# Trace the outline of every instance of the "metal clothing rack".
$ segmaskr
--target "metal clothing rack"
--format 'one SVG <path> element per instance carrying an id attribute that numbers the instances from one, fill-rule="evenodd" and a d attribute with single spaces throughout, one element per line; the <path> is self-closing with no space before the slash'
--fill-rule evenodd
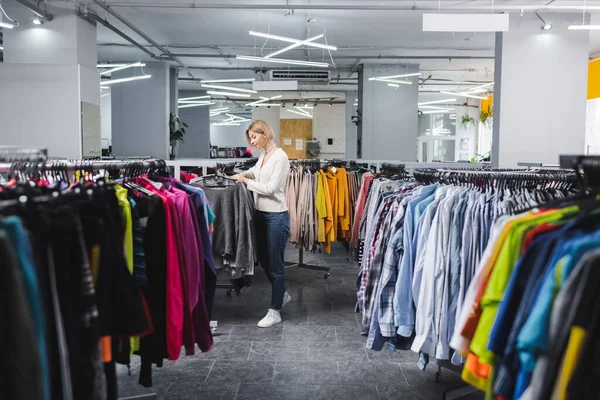
<path id="1" fill-rule="evenodd" d="M 299 258 L 298 262 L 285 261 L 284 264 L 286 268 L 297 267 L 301 269 L 307 269 L 312 270 L 321 271 L 325 272 L 324 279 L 328 279 L 331 270 L 330 267 L 322 266 L 318 264 L 309 264 L 304 262 L 303 254 L 303 249 L 302 246 L 299 250 Z"/>
<path id="2" fill-rule="evenodd" d="M 15 169 L 35 169 L 39 171 L 65 171 L 72 172 L 80 170 L 84 171 L 89 170 L 97 170 L 146 169 L 152 169 L 165 168 L 166 164 L 163 160 L 153 159 L 152 160 L 136 161 L 113 161 L 115 160 L 103 161 L 98 160 L 90 161 L 81 160 L 79 161 L 39 161 L 31 163 L 27 162 L 23 163 L 19 161 L 9 162 L 0 162 L 0 172 L 10 172 Z M 0 151 L 0 160 L 4 160 L 3 159 Z"/>
<path id="3" fill-rule="evenodd" d="M 478 389 L 469 385 L 465 385 L 465 386 L 443 392 L 442 395 L 442 400 L 454 400 L 459 399 L 470 394 L 478 392 Z M 460 374 L 462 372 L 462 368 L 453 364 L 446 360 L 437 360 L 436 383 L 439 383 L 442 375 L 442 368 L 446 369 L 453 372 Z"/>

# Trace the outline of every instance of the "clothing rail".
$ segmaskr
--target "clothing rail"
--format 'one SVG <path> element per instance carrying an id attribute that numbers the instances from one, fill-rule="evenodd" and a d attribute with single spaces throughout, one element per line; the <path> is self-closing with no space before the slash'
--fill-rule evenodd
<path id="1" fill-rule="evenodd" d="M 31 161 L 29 162 L 44 161 L 48 159 L 48 153 L 47 149 L 37 148 L 31 148 L 15 146 L 0 146 L 0 161 L 6 162 L 19 161 Z"/>
<path id="2" fill-rule="evenodd" d="M 95 170 L 111 168 L 116 170 L 136 167 L 142 169 L 165 167 L 167 165 L 164 160 L 156 159 L 151 160 L 137 161 L 93 160 L 95 161 L 54 161 L 31 163 L 17 161 L 13 162 L 6 162 L 0 163 L 0 172 L 10 172 L 14 170 L 21 170 L 25 171 L 29 169 L 34 169 L 40 171 L 66 171 L 70 172 L 80 170 Z"/>

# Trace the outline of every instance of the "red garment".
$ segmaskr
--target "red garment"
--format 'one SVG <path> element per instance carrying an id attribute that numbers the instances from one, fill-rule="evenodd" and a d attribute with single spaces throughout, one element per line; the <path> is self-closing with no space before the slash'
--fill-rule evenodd
<path id="1" fill-rule="evenodd" d="M 365 208 L 370 186 L 375 177 L 370 173 L 365 173 L 362 177 L 362 181 L 358 199 L 357 201 L 353 227 L 352 228 L 352 241 L 356 249 L 358 247 L 359 239 L 360 222 L 364 213 Z"/>
<path id="2" fill-rule="evenodd" d="M 193 179 L 194 179 L 198 177 L 199 176 L 195 174 L 191 174 L 184 172 L 180 172 L 180 179 L 185 182 L 188 183 Z"/>
<path id="3" fill-rule="evenodd" d="M 164 190 L 158 190 L 151 182 L 144 178 L 137 178 L 136 183 L 142 185 L 160 197 L 163 202 L 165 209 L 167 224 L 166 228 L 167 246 L 167 271 L 166 294 L 166 318 L 167 324 L 166 328 L 167 350 L 169 360 L 179 360 L 183 339 L 184 313 L 184 293 L 182 281 L 182 273 L 183 259 L 180 253 L 178 243 L 181 243 L 178 217 L 174 199 L 175 195 Z"/>

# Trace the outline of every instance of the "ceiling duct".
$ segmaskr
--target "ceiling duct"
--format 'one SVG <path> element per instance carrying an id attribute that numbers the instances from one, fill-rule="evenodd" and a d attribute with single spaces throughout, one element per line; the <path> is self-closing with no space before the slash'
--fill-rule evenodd
<path id="1" fill-rule="evenodd" d="M 300 70 L 272 70 L 270 72 L 271 80 L 294 80 L 302 82 L 329 82 L 330 76 L 330 71 L 320 71 L 308 70 L 304 71 Z"/>

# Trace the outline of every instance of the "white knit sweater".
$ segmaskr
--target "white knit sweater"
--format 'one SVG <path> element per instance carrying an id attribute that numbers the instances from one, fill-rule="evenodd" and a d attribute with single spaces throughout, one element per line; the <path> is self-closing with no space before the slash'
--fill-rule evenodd
<path id="1" fill-rule="evenodd" d="M 257 210 L 265 212 L 283 212 L 288 210 L 284 192 L 286 180 L 289 173 L 290 165 L 287 154 L 279 147 L 262 166 L 265 153 L 261 154 L 256 165 L 252 168 L 244 173 L 247 178 L 254 178 L 249 180 L 247 185 L 248 189 L 254 193 L 255 207 Z"/>

